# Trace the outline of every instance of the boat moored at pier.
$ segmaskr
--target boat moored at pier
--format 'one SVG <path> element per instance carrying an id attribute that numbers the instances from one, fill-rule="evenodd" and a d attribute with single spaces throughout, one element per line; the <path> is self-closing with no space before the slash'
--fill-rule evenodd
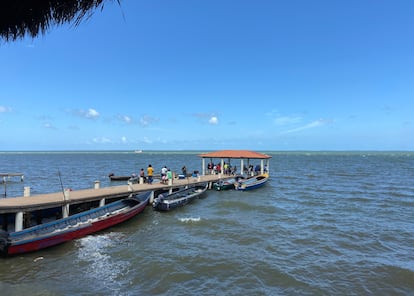
<path id="1" fill-rule="evenodd" d="M 121 223 L 135 216 L 144 210 L 148 204 L 153 191 L 147 191 L 139 194 L 132 194 L 130 197 L 110 203 L 104 206 L 85 211 L 74 215 L 14 232 L 8 232 L 0 229 L 0 253 L 4 255 L 12 255 L 31 252 L 53 246 L 78 238 L 100 231 Z"/>

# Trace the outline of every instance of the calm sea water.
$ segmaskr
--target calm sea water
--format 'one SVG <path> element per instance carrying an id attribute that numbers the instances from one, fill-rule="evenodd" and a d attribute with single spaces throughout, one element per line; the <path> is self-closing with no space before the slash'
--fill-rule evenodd
<path id="1" fill-rule="evenodd" d="M 132 220 L 97 234 L 32 254 L 0 259 L 0 292 L 5 295 L 414 295 L 414 152 L 354 152 L 350 153 L 328 152 L 265 152 L 272 156 L 270 167 L 271 179 L 265 187 L 249 192 L 223 191 L 208 191 L 205 197 L 175 211 L 167 213 L 154 212 L 150 207 Z M 26 174 L 23 184 L 17 179 L 8 181 L 6 190 L 8 197 L 23 196 L 23 186 L 30 186 L 32 194 L 61 191 L 59 170 L 63 186 L 74 189 L 93 188 L 95 180 L 101 180 L 101 186 L 111 186 L 107 176 L 111 171 L 116 175 L 128 175 L 151 163 L 158 172 L 164 164 L 178 172 L 184 163 L 190 170 L 201 170 L 201 160 L 196 152 L 145 152 L 141 154 L 122 152 L 12 153 L 0 153 L 1 172 L 20 172 Z"/>

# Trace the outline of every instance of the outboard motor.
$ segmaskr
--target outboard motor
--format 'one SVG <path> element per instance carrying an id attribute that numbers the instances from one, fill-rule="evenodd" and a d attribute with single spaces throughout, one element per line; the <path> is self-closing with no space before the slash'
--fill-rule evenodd
<path id="1" fill-rule="evenodd" d="M 153 202 L 153 206 L 154 208 L 157 207 L 158 204 L 163 201 L 164 197 L 163 194 L 159 194 L 158 197 L 155 198 Z"/>
<path id="2" fill-rule="evenodd" d="M 7 254 L 7 250 L 10 243 L 9 239 L 9 235 L 8 232 L 5 231 L 0 229 L 0 254 L 6 255 Z"/>

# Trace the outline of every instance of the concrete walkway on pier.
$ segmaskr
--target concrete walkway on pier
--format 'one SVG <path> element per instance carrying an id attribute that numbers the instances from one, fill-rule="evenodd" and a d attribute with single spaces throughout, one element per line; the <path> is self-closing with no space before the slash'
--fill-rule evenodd
<path id="1" fill-rule="evenodd" d="M 162 183 L 144 184 L 129 184 L 108 187 L 77 190 L 66 192 L 66 201 L 64 192 L 57 192 L 53 193 L 19 197 L 7 198 L 0 199 L 0 214 L 22 212 L 44 209 L 61 206 L 68 204 L 79 204 L 79 203 L 105 199 L 108 198 L 120 198 L 125 197 L 133 192 L 137 193 L 152 190 L 169 190 L 167 189 L 207 182 L 212 183 L 222 179 L 232 178 L 232 176 L 224 175 L 204 175 L 206 176 L 194 177 L 189 177 L 186 179 L 174 179 L 171 186 Z"/>

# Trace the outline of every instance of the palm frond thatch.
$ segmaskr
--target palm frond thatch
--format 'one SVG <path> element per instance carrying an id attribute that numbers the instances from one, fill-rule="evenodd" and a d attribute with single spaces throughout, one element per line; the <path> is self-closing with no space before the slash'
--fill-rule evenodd
<path id="1" fill-rule="evenodd" d="M 33 37 L 46 33 L 53 25 L 60 25 L 73 22 L 75 26 L 79 25 L 81 21 L 92 16 L 93 12 L 99 8 L 102 10 L 104 6 L 104 2 L 108 0 L 0 0 L 0 38 L 9 41 L 13 41 L 25 37 L 26 34 Z M 115 1 L 119 4 L 121 0 L 110 0 Z"/>

